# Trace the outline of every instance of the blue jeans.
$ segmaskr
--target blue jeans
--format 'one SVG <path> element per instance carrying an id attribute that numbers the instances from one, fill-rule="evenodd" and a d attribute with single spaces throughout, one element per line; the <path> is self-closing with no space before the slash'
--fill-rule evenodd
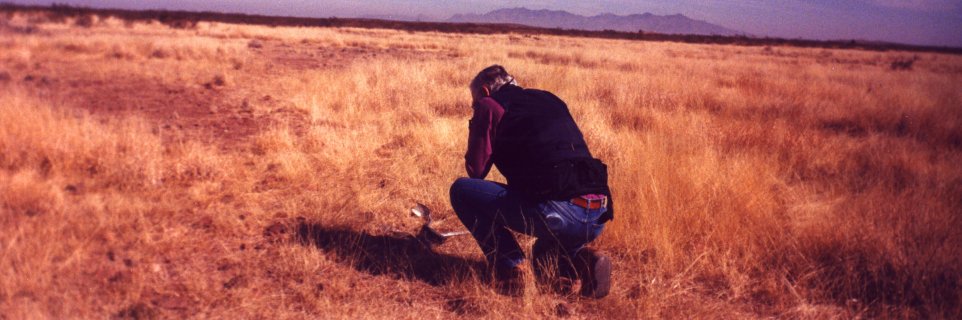
<path id="1" fill-rule="evenodd" d="M 503 184 L 481 179 L 460 178 L 453 183 L 450 190 L 451 204 L 458 217 L 471 233 L 481 248 L 490 266 L 512 267 L 524 262 L 524 253 L 509 230 L 533 236 L 540 241 L 548 241 L 558 246 L 571 256 L 575 255 L 580 249 L 600 235 L 605 225 L 598 223 L 599 218 L 608 208 L 603 208 L 591 210 L 575 205 L 568 201 L 553 201 L 535 202 L 526 200 Z"/>

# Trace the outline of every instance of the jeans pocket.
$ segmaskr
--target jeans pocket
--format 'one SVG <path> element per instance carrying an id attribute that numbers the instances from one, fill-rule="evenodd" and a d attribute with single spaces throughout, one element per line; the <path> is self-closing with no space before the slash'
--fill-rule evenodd
<path id="1" fill-rule="evenodd" d="M 607 207 L 603 207 L 598 209 L 592 210 L 588 210 L 588 214 L 590 223 L 595 226 L 602 226 L 605 224 L 603 223 L 599 223 L 599 221 L 602 215 L 603 215 L 608 211 Z"/>
<path id="2" fill-rule="evenodd" d="M 598 223 L 599 219 L 607 210 L 606 208 L 591 210 L 575 205 L 568 201 L 547 201 L 543 205 L 545 215 L 560 217 L 562 221 L 562 226 L 558 228 L 552 228 L 550 221 L 548 224 L 553 232 L 564 237 L 569 244 L 575 246 L 580 246 L 592 241 L 600 235 L 604 227 L 604 223 Z"/>
<path id="3" fill-rule="evenodd" d="M 569 223 L 570 219 L 563 209 L 558 206 L 554 201 L 548 201 L 538 205 L 546 226 L 551 232 L 563 232 Z"/>
<path id="4" fill-rule="evenodd" d="M 539 205 L 546 222 L 549 228 L 554 231 L 572 231 L 587 226 L 591 226 L 598 220 L 604 209 L 598 210 L 588 210 L 573 204 L 567 201 L 546 201 Z M 566 228 L 571 230 L 565 230 Z"/>

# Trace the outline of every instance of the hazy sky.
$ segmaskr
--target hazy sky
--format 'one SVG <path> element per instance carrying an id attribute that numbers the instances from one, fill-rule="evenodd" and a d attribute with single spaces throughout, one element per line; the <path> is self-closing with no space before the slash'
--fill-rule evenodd
<path id="1" fill-rule="evenodd" d="M 457 13 L 482 13 L 501 8 L 516 7 L 562 10 L 584 15 L 592 15 L 609 12 L 621 15 L 650 12 L 656 14 L 681 14 L 759 36 L 770 36 L 791 38 L 884 40 L 905 43 L 962 47 L 962 0 L 676 0 L 631 1 L 625 0 L 577 1 L 547 0 L 532 1 L 480 0 L 372 0 L 367 1 L 347 0 L 314 1 L 304 0 L 207 0 L 201 1 L 171 0 L 0 0 L 13 3 L 46 5 L 54 2 L 81 6 L 140 9 L 198 10 L 252 13 L 274 15 L 322 17 L 353 17 L 367 15 L 391 15 L 414 16 L 423 15 L 434 18 L 445 18 Z"/>

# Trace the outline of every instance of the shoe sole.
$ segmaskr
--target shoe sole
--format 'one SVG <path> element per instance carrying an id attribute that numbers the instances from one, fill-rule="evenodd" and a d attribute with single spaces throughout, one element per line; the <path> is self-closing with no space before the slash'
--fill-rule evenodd
<path id="1" fill-rule="evenodd" d="M 611 286 L 611 279 L 612 265 L 610 259 L 606 256 L 601 256 L 595 261 L 592 274 L 593 279 L 593 290 L 590 290 L 586 296 L 597 299 L 603 298 L 609 294 Z"/>

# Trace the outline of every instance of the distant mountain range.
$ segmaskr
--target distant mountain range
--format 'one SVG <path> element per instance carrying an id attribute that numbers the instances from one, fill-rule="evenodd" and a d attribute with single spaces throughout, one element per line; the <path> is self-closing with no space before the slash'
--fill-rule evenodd
<path id="1" fill-rule="evenodd" d="M 409 15 L 391 14 L 386 14 L 382 15 L 363 15 L 356 17 L 362 19 L 386 20 L 393 21 L 418 22 L 442 22 L 444 19 L 438 19 L 424 14 L 413 16 Z"/>
<path id="2" fill-rule="evenodd" d="M 623 16 L 608 13 L 592 16 L 583 16 L 570 13 L 566 11 L 548 10 L 532 10 L 521 7 L 495 10 L 484 14 L 456 14 L 446 22 L 495 23 L 510 24 L 518 24 L 538 27 L 589 30 L 597 31 L 604 30 L 612 30 L 630 32 L 636 32 L 640 31 L 667 34 L 688 34 L 711 35 L 744 35 L 745 33 L 727 28 L 704 21 L 692 19 L 680 14 L 661 16 L 648 13 Z"/>

